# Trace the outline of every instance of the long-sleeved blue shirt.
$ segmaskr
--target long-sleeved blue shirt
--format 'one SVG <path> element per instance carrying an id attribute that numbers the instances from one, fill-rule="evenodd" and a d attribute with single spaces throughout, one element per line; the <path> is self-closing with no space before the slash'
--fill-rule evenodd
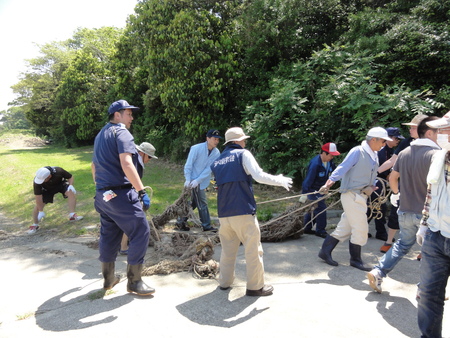
<path id="1" fill-rule="evenodd" d="M 200 190 L 206 189 L 210 183 L 211 175 L 211 170 L 210 165 L 220 156 L 220 152 L 216 147 L 209 153 L 207 141 L 204 142 L 197 144 L 191 147 L 188 157 L 184 167 L 184 174 L 186 181 L 196 180 L 199 184 Z"/>

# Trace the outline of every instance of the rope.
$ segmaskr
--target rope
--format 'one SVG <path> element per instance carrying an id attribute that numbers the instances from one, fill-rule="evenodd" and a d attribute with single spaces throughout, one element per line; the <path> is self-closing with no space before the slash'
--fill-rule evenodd
<path id="1" fill-rule="evenodd" d="M 385 203 L 386 203 L 388 198 L 391 193 L 391 191 L 387 192 L 387 184 L 388 184 L 387 180 L 381 178 L 377 178 L 379 182 L 380 182 L 382 187 L 380 193 L 378 193 L 378 190 L 373 192 L 378 196 L 373 200 L 372 200 L 370 195 L 369 198 L 368 208 L 370 211 L 368 218 L 369 219 L 373 218 L 376 219 L 381 219 L 383 216 L 381 209 L 381 205 Z"/>
<path id="2" fill-rule="evenodd" d="M 260 226 L 260 227 L 264 227 L 269 225 L 275 222 L 291 215 L 309 207 L 312 204 L 322 200 L 330 197 L 338 193 L 338 190 L 331 190 L 333 191 L 329 191 L 329 193 L 318 199 L 314 201 L 311 201 L 311 203 L 306 204 L 301 207 L 294 210 L 287 214 L 273 219 Z M 325 210 L 320 213 L 324 212 L 331 207 L 331 206 L 328 206 Z M 333 206 L 339 202 L 338 200 L 337 202 L 332 204 L 332 205 Z M 308 193 L 311 194 L 316 194 L 314 193 Z M 319 214 L 314 217 L 316 217 L 320 214 L 319 212 Z"/>

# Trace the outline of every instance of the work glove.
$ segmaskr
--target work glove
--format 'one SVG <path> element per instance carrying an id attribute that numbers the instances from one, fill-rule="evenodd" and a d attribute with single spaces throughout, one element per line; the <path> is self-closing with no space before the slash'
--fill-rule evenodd
<path id="1" fill-rule="evenodd" d="M 38 222 L 40 222 L 45 216 L 45 212 L 41 211 L 38 213 Z"/>
<path id="2" fill-rule="evenodd" d="M 396 193 L 398 194 L 392 194 L 394 193 L 391 194 L 390 199 L 391 204 L 395 207 L 398 207 L 399 206 L 398 203 L 400 196 L 400 192 Z"/>
<path id="3" fill-rule="evenodd" d="M 422 246 L 424 241 L 426 232 L 428 228 L 428 226 L 420 225 L 420 226 L 416 234 L 416 240 L 419 245 Z"/>
<path id="4" fill-rule="evenodd" d="M 322 194 L 323 195 L 327 194 L 329 190 L 329 188 L 325 185 L 324 185 L 319 189 L 318 193 Z"/>
<path id="5" fill-rule="evenodd" d="M 307 196 L 306 194 L 302 194 L 299 199 L 300 204 L 301 203 L 305 203 L 307 200 Z"/>
<path id="6" fill-rule="evenodd" d="M 67 189 L 67 191 L 72 191 L 75 195 L 76 193 L 76 191 L 73 185 L 69 185 Z"/>
<path id="7" fill-rule="evenodd" d="M 292 178 L 286 177 L 280 174 L 280 175 L 276 176 L 278 177 L 278 180 L 282 187 L 284 187 L 288 192 L 292 186 L 293 181 Z"/>
<path id="8" fill-rule="evenodd" d="M 199 182 L 198 181 L 194 179 L 194 180 L 191 181 L 189 187 L 193 189 L 195 189 L 199 184 Z"/>
<path id="9" fill-rule="evenodd" d="M 142 204 L 144 212 L 145 211 L 146 211 L 150 208 L 151 202 L 149 197 L 145 190 L 142 190 L 138 192 L 139 199 Z"/>
<path id="10" fill-rule="evenodd" d="M 184 187 L 188 187 L 190 185 L 190 181 L 188 180 L 186 180 L 184 184 Z"/>

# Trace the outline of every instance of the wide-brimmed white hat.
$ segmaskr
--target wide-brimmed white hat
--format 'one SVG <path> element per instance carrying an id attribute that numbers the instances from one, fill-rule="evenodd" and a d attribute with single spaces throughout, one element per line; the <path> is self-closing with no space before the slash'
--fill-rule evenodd
<path id="1" fill-rule="evenodd" d="M 147 142 L 144 142 L 140 144 L 142 145 L 135 145 L 139 152 L 140 151 L 144 153 L 153 158 L 157 159 L 159 158 L 154 155 L 156 150 L 152 144 Z"/>
<path id="2" fill-rule="evenodd" d="M 426 122 L 427 126 L 433 128 L 437 129 L 441 129 L 450 127 L 450 112 L 447 112 L 442 118 L 435 120 L 429 121 L 431 122 Z"/>
<path id="3" fill-rule="evenodd" d="M 242 141 L 242 140 L 250 138 L 250 136 L 245 135 L 245 134 L 242 128 L 238 127 L 234 127 L 229 129 L 228 129 L 225 134 L 225 144 L 232 141 Z"/>
<path id="4" fill-rule="evenodd" d="M 412 122 L 406 123 L 402 123 L 402 125 L 411 126 L 418 126 L 422 120 L 428 117 L 428 115 L 422 114 L 418 114 L 410 121 Z"/>
<path id="5" fill-rule="evenodd" d="M 372 128 L 368 131 L 367 136 L 384 139 L 388 141 L 392 141 L 392 139 L 388 136 L 388 132 L 384 128 L 380 127 L 376 127 Z"/>

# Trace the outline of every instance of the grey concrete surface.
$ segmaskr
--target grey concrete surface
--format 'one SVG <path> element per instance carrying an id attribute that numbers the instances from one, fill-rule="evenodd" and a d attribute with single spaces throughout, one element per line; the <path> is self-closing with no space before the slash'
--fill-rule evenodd
<path id="1" fill-rule="evenodd" d="M 348 243 L 338 244 L 332 257 L 340 263 L 339 267 L 331 267 L 316 257 L 323 239 L 306 234 L 300 239 L 277 243 L 263 243 L 266 281 L 274 286 L 274 295 L 267 297 L 245 297 L 245 263 L 242 247 L 237 262 L 235 283 L 229 291 L 221 291 L 215 279 L 197 279 L 189 273 L 177 273 L 165 276 L 144 277 L 145 283 L 157 289 L 153 297 L 140 297 L 126 293 L 126 279 L 122 280 L 109 295 L 102 295 L 102 280 L 97 251 L 82 244 L 90 238 L 56 239 L 44 236 L 39 239 L 6 240 L 0 241 L 0 270 L 2 274 L 0 292 L 0 337 L 127 337 L 132 336 L 171 337 L 204 336 L 227 337 L 308 337 L 420 337 L 417 322 L 416 286 L 420 262 L 415 259 L 420 249 L 416 244 L 409 255 L 403 259 L 384 282 L 382 295 L 371 291 L 365 273 L 349 266 Z M 372 238 L 363 249 L 363 257 L 367 263 L 375 264 L 382 254 L 378 251 L 383 242 Z M 126 257 L 118 256 L 117 271 L 124 276 L 126 269 Z M 444 336 L 450 336 L 450 317 L 444 319 Z M 221 246 L 216 246 L 214 259 L 219 260 Z"/>

